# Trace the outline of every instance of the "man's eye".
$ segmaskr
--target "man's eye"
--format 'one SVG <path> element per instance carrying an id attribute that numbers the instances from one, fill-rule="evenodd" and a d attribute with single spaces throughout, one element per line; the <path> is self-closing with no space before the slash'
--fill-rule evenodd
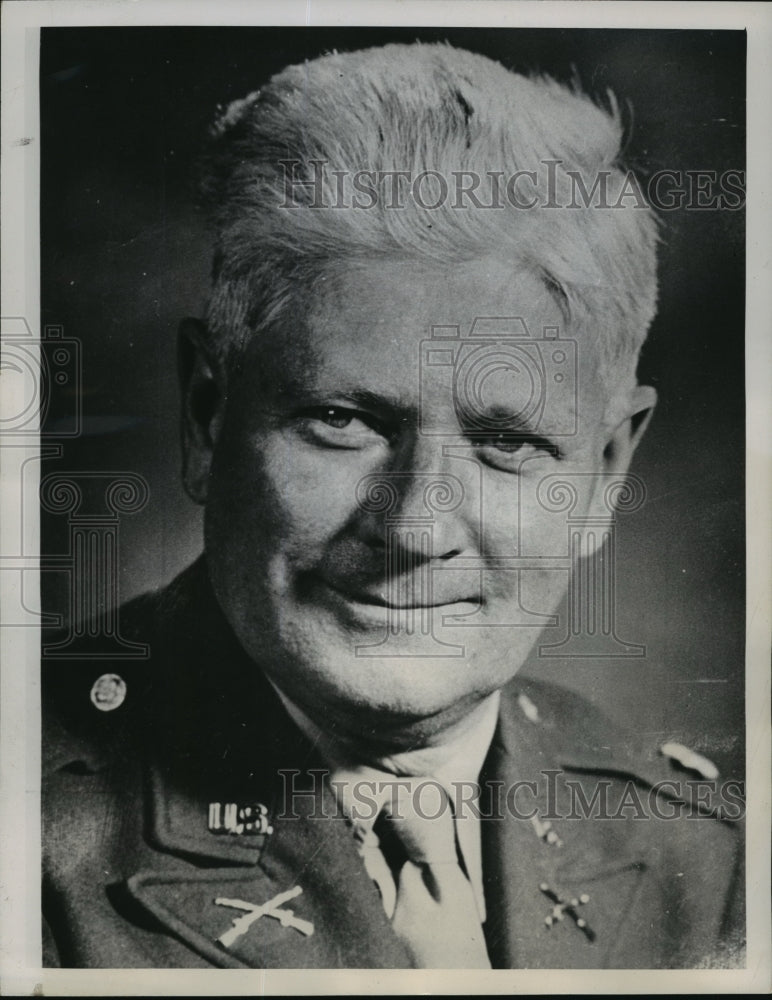
<path id="1" fill-rule="evenodd" d="M 378 420 L 372 415 L 356 409 L 338 406 L 324 406 L 304 409 L 299 415 L 302 434 L 316 443 L 333 447 L 350 448 L 359 448 L 368 447 L 383 440 L 386 436 Z"/>
<path id="2" fill-rule="evenodd" d="M 521 437 L 514 437 L 503 434 L 499 434 L 488 442 L 489 445 L 504 453 L 515 453 L 520 450 L 530 442 Z"/>
<path id="3" fill-rule="evenodd" d="M 320 410 L 317 418 L 332 427 L 338 429 L 343 429 L 350 426 L 355 417 L 354 411 L 345 411 L 339 408 L 331 407 L 331 408 Z"/>
<path id="4" fill-rule="evenodd" d="M 560 457 L 559 449 L 547 440 L 537 435 L 519 434 L 500 432 L 476 440 L 477 446 L 484 461 L 494 467 L 509 471 L 517 471 L 524 460 L 540 456 L 556 459 Z"/>

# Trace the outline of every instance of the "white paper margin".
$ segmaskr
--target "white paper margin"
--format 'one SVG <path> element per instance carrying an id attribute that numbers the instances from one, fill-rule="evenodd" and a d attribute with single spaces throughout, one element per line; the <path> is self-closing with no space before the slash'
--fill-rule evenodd
<path id="1" fill-rule="evenodd" d="M 770 523 L 772 471 L 770 377 L 772 373 L 772 137 L 768 123 L 772 101 L 772 5 L 755 3 L 559 2 L 400 0 L 389 2 L 238 2 L 223 0 L 14 0 L 2 6 L 2 317 L 25 317 L 33 331 L 39 330 L 39 188 L 38 51 L 40 26 L 228 25 L 369 25 L 746 29 L 748 33 L 747 311 L 746 350 L 747 454 L 747 594 L 748 960 L 747 970 L 479 971 L 304 970 L 290 971 L 44 970 L 40 968 L 40 835 L 39 812 L 40 728 L 37 631 L 31 628 L 0 628 L 0 722 L 2 790 L 0 796 L 0 993 L 4 995 L 329 995 L 404 993 L 454 994 L 571 993 L 768 993 L 770 986 L 770 672 L 772 533 Z M 17 470 L 38 451 L 33 441 L 23 449 L 0 448 L 2 519 L 0 523 L 0 555 L 19 552 L 20 493 Z M 25 544 L 37 551 L 37 496 L 33 493 Z M 0 415 L 15 412 L 16 398 L 0 392 Z M 0 592 L 0 614 L 16 597 L 5 589 Z"/>

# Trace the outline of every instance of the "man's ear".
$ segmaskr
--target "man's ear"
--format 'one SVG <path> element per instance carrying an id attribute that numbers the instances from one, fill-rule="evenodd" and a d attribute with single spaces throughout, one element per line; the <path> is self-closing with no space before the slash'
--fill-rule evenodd
<path id="1" fill-rule="evenodd" d="M 628 470 L 634 453 L 650 421 L 657 399 L 657 393 L 653 387 L 637 385 L 627 397 L 623 408 L 617 409 L 617 418 L 604 449 L 603 458 L 603 466 L 606 473 L 624 476 Z M 619 414 L 624 413 L 620 421 Z"/>
<path id="2" fill-rule="evenodd" d="M 196 503 L 203 504 L 207 501 L 209 475 L 215 447 L 223 420 L 226 398 L 224 374 L 220 365 L 212 357 L 206 346 L 205 327 L 199 320 L 187 318 L 180 323 L 178 334 L 178 372 L 182 399 L 181 430 L 183 461 L 183 482 L 187 493 Z"/>
<path id="3" fill-rule="evenodd" d="M 648 425 L 657 401 L 656 389 L 648 386 L 636 386 L 622 401 L 618 399 L 609 411 L 614 414 L 602 456 L 602 473 L 596 480 L 589 511 L 593 518 L 592 526 L 588 527 L 582 549 L 584 555 L 591 555 L 600 550 L 605 534 L 598 526 L 605 521 L 610 524 L 614 517 L 614 510 L 608 506 L 611 499 L 608 489 L 609 479 L 622 481 L 627 473 L 634 453 Z"/>

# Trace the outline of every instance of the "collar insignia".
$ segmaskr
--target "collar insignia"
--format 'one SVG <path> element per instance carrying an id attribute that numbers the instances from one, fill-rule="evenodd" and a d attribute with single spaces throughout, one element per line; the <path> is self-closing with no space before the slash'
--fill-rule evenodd
<path id="1" fill-rule="evenodd" d="M 213 904 L 243 911 L 243 915 L 233 919 L 231 928 L 223 933 L 217 940 L 224 948 L 229 948 L 248 931 L 252 924 L 265 915 L 278 919 L 283 927 L 293 927 L 306 937 L 314 934 L 314 925 L 309 921 L 296 917 L 291 909 L 281 908 L 283 904 L 301 894 L 303 890 L 298 885 L 291 889 L 279 894 L 263 904 L 257 905 L 238 899 L 219 897 L 214 900 Z"/>
<path id="2" fill-rule="evenodd" d="M 550 820 L 543 820 L 535 814 L 530 817 L 530 821 L 537 836 L 543 841 L 551 846 L 562 847 L 563 843 L 559 835 L 553 828 Z"/>
<path id="3" fill-rule="evenodd" d="M 548 884 L 544 882 L 539 885 L 540 891 L 554 904 L 551 912 L 545 919 L 546 926 L 550 929 L 557 923 L 563 921 L 565 915 L 569 916 L 577 927 L 585 934 L 589 941 L 594 941 L 596 936 L 583 917 L 579 916 L 578 907 L 589 902 L 590 898 L 586 893 L 567 899 L 562 899 L 556 891 L 550 888 Z"/>
<path id="4" fill-rule="evenodd" d="M 269 824 L 267 807 L 261 803 L 242 805 L 235 803 L 223 803 L 215 802 L 208 805 L 208 828 L 211 833 L 236 835 L 249 834 L 253 835 L 268 834 L 273 833 L 273 827 Z"/>

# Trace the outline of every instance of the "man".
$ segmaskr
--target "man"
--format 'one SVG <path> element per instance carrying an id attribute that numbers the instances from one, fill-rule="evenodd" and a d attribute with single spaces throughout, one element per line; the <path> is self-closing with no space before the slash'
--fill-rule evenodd
<path id="1" fill-rule="evenodd" d="M 545 626 L 554 626 L 572 563 L 603 571 L 601 551 L 629 465 L 657 399 L 635 376 L 637 357 L 656 308 L 656 223 L 632 177 L 619 167 L 619 118 L 549 80 L 527 80 L 478 55 L 442 46 L 416 44 L 328 56 L 288 69 L 224 112 L 214 128 L 205 185 L 218 236 L 207 322 L 183 323 L 180 348 L 185 490 L 205 508 L 205 556 L 167 588 L 122 610 L 123 634 L 151 649 L 139 668 L 103 661 L 49 670 L 45 680 L 47 755 L 44 799 L 46 962 L 88 967 L 648 968 L 735 964 L 741 939 L 739 808 L 706 760 L 681 747 L 641 746 L 581 700 L 549 685 L 520 684 L 517 675 Z M 576 604 L 594 599 L 573 582 Z"/>

